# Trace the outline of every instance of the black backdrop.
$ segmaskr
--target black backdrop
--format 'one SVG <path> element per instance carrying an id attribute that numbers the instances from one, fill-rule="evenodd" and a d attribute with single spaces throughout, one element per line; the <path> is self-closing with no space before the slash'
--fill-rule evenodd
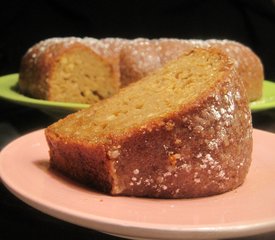
<path id="1" fill-rule="evenodd" d="M 76 0 L 72 2 L 64 0 L 27 1 L 21 0 L 1 0 L 0 5 L 0 75 L 18 72 L 21 57 L 30 46 L 39 41 L 51 37 L 74 36 L 86 36 L 99 38 L 104 37 L 121 37 L 132 38 L 141 37 L 156 38 L 161 37 L 194 38 L 205 39 L 212 38 L 237 40 L 251 47 L 261 58 L 265 67 L 266 79 L 275 81 L 275 0 L 208 0 L 179 1 L 174 0 L 158 1 L 143 1 L 131 0 L 125 1 L 89 0 Z M 25 205 L 14 197 L 0 184 L 0 209 L 1 239 L 18 239 L 18 236 L 34 239 L 114 239 L 79 227 L 50 218 Z M 0 147 L 17 136 L 33 129 L 45 127 L 53 120 L 33 109 L 27 108 L 0 100 L 0 126 Z"/>
<path id="2" fill-rule="evenodd" d="M 1 2 L 0 13 L 0 75 L 17 72 L 23 54 L 33 44 L 43 39 L 51 37 L 76 36 L 86 36 L 99 38 L 104 37 L 119 37 L 132 38 L 141 37 L 156 38 L 160 37 L 193 38 L 205 39 L 212 38 L 222 39 L 226 38 L 242 42 L 252 48 L 261 58 L 264 64 L 266 79 L 275 81 L 275 0 L 201 0 L 183 1 L 168 0 L 164 1 L 150 0 L 145 1 L 131 0 L 126 1 L 88 0 L 79 0 L 73 1 L 57 0 L 33 1 L 5 0 Z"/>

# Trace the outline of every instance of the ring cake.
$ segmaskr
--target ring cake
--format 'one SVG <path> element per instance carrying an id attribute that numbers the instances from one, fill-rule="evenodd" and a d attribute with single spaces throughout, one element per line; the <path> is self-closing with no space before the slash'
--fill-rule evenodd
<path id="1" fill-rule="evenodd" d="M 119 89 L 146 76 L 164 65 L 174 59 L 196 47 L 214 47 L 219 49 L 231 58 L 246 88 L 249 102 L 260 98 L 262 94 L 263 72 L 263 67 L 260 60 L 252 50 L 241 44 L 233 41 L 223 40 L 212 40 L 204 41 L 200 40 L 156 39 L 151 40 L 142 38 L 131 40 L 115 38 L 96 39 L 92 38 L 80 38 L 70 37 L 68 38 L 54 38 L 45 40 L 38 43 L 28 50 L 22 60 L 19 79 L 19 88 L 21 92 L 32 97 L 54 101 L 88 103 L 92 104 L 109 97 L 117 93 Z"/>

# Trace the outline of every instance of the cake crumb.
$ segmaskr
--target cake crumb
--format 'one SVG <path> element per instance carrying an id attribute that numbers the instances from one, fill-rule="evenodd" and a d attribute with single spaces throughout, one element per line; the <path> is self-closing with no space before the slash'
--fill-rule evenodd
<path id="1" fill-rule="evenodd" d="M 169 131 L 173 130 L 173 129 L 175 125 L 175 123 L 171 121 L 168 121 L 165 126 L 166 130 Z"/>
<path id="2" fill-rule="evenodd" d="M 108 152 L 108 156 L 113 159 L 117 158 L 120 154 L 119 150 L 115 149 L 117 150 L 109 150 Z"/>
<path id="3" fill-rule="evenodd" d="M 200 178 L 194 178 L 194 182 L 196 183 L 200 183 L 201 182 Z"/>
<path id="4" fill-rule="evenodd" d="M 181 157 L 181 154 L 177 153 L 173 154 L 175 153 L 171 152 L 171 155 L 169 151 L 170 156 L 169 154 L 169 161 L 172 166 L 175 166 L 177 162 L 177 159 L 178 161 Z"/>

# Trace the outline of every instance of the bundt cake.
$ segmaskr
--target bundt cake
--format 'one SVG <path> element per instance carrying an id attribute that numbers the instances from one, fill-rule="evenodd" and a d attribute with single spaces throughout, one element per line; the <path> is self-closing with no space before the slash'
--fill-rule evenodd
<path id="1" fill-rule="evenodd" d="M 208 196 L 223 193 L 236 188 L 243 183 L 248 172 L 251 161 L 252 145 L 252 134 L 251 115 L 243 83 L 240 79 L 240 75 L 229 57 L 217 49 L 211 48 L 204 49 L 198 48 L 186 53 L 140 80 L 120 90 L 117 94 L 94 105 L 89 108 L 70 115 L 49 126 L 45 131 L 46 138 L 50 149 L 50 166 L 78 181 L 89 185 L 98 190 L 114 195 L 161 198 L 188 198 Z"/>
<path id="2" fill-rule="evenodd" d="M 69 38 L 54 38 L 45 40 L 38 43 L 28 50 L 22 60 L 19 79 L 19 88 L 21 92 L 32 97 L 55 101 L 76 102 L 93 104 L 116 93 L 118 89 L 138 80 L 161 67 L 163 65 L 196 47 L 216 47 L 232 58 L 237 71 L 238 71 L 248 93 L 248 100 L 252 101 L 260 98 L 262 93 L 263 73 L 263 67 L 260 60 L 252 50 L 237 42 L 225 40 L 210 40 L 206 41 L 196 40 L 164 39 L 154 39 L 152 40 L 140 38 L 132 40 L 113 38 L 107 38 L 99 40 L 92 38 L 79 38 L 71 37 Z"/>

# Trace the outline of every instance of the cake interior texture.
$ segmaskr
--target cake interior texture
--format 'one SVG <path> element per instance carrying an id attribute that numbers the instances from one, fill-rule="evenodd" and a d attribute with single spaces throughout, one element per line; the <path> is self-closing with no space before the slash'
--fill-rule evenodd
<path id="1" fill-rule="evenodd" d="M 61 132 L 69 137 L 95 142 L 107 141 L 109 135 L 117 135 L 122 134 L 130 129 L 140 127 L 148 122 L 161 119 L 171 112 L 178 111 L 184 106 L 198 98 L 204 91 L 209 89 L 214 82 L 212 78 L 220 78 L 223 73 L 219 59 L 219 55 L 209 55 L 206 51 L 201 53 L 199 58 L 196 54 L 180 60 L 176 66 L 172 64 L 160 71 L 145 78 L 142 84 L 133 84 L 126 89 L 122 89 L 119 95 L 111 98 L 111 100 L 106 100 L 90 109 L 79 112 L 76 116 L 72 116 L 72 121 L 65 121 L 60 124 L 56 130 Z"/>
<path id="2" fill-rule="evenodd" d="M 168 198 L 199 197 L 221 193 L 234 189 L 243 183 L 251 162 L 252 142 L 252 136 L 251 115 L 244 87 L 231 61 L 217 50 L 212 49 L 196 49 L 169 63 L 157 71 L 121 90 L 115 95 L 96 104 L 89 108 L 70 115 L 48 127 L 45 132 L 50 149 L 51 166 L 80 181 L 91 185 L 102 191 L 115 195 L 140 196 Z"/>
<path id="3" fill-rule="evenodd" d="M 77 48 L 68 49 L 66 54 L 61 55 L 53 71 L 52 76 L 53 81 L 51 82 L 50 99 L 55 101 L 55 96 L 58 96 L 58 101 L 71 102 L 77 102 L 84 103 L 88 102 L 93 103 L 97 102 L 114 94 L 118 90 L 118 86 L 112 81 L 113 76 L 112 69 L 110 66 L 100 59 L 100 57 L 85 49 L 82 50 Z"/>

